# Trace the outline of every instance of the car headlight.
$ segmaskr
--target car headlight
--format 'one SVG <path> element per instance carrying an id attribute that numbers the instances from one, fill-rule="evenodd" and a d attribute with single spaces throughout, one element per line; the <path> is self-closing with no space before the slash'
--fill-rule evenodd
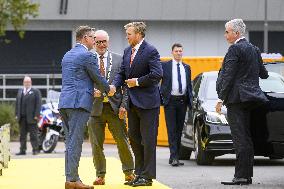
<path id="1" fill-rule="evenodd" d="M 228 122 L 224 114 L 220 114 L 216 112 L 207 112 L 205 116 L 206 120 L 206 122 L 217 124 L 223 124 L 228 125 Z"/>

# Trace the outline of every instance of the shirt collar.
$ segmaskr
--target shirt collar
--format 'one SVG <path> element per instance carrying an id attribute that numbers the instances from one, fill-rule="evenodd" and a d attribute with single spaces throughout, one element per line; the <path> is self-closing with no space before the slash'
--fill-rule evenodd
<path id="1" fill-rule="evenodd" d="M 108 49 L 103 56 L 105 58 L 109 57 L 108 56 L 108 52 L 109 54 Z M 99 58 L 101 55 L 96 52 L 97 57 Z"/>
<path id="2" fill-rule="evenodd" d="M 172 59 L 172 63 L 175 64 L 181 63 L 182 62 L 178 62 L 174 59 Z"/>
<path id="3" fill-rule="evenodd" d="M 234 43 L 235 44 L 241 40 L 245 38 L 246 37 L 241 37 L 237 39 Z"/>
<path id="4" fill-rule="evenodd" d="M 24 87 L 23 91 L 27 92 L 31 90 L 31 86 L 30 88 L 26 88 Z"/>
<path id="5" fill-rule="evenodd" d="M 134 46 L 136 52 L 137 52 L 144 40 L 144 37 L 139 43 Z"/>
<path id="6" fill-rule="evenodd" d="M 81 43 L 77 43 L 78 45 L 82 45 L 88 52 L 89 48 L 88 50 L 87 46 L 85 46 L 85 45 Z"/>

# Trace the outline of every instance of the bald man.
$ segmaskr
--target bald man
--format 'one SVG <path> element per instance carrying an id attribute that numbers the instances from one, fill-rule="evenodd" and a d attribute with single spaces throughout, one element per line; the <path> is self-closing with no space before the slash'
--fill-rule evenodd
<path id="1" fill-rule="evenodd" d="M 16 119 L 18 120 L 20 128 L 20 151 L 15 155 L 25 155 L 27 147 L 26 148 L 27 136 L 28 131 L 30 134 L 30 140 L 31 142 L 33 155 L 37 155 L 39 152 L 38 132 L 37 122 L 40 114 L 41 102 L 41 94 L 39 90 L 34 88 L 32 88 L 32 81 L 30 77 L 29 76 L 25 76 L 23 82 L 23 88 L 19 89 L 16 100 L 16 106 L 15 111 Z"/>

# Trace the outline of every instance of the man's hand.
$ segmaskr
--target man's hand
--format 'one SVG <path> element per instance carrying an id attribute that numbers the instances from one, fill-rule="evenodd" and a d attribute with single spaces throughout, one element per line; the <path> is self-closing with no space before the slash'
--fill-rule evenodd
<path id="1" fill-rule="evenodd" d="M 114 95 L 116 91 L 116 87 L 113 85 L 108 86 L 110 87 L 110 92 L 109 90 L 108 96 L 113 96 Z"/>
<path id="2" fill-rule="evenodd" d="M 94 88 L 94 97 L 101 97 L 101 95 L 102 95 L 100 91 Z"/>
<path id="3" fill-rule="evenodd" d="M 137 78 L 133 78 L 131 79 L 125 80 L 126 83 L 129 88 L 131 88 L 137 86 L 136 84 Z"/>
<path id="4" fill-rule="evenodd" d="M 217 113 L 221 114 L 221 108 L 223 104 L 221 101 L 218 101 L 215 107 Z"/>
<path id="5" fill-rule="evenodd" d="M 127 112 L 125 108 L 121 107 L 119 109 L 119 119 L 124 119 L 126 115 L 126 111 Z"/>

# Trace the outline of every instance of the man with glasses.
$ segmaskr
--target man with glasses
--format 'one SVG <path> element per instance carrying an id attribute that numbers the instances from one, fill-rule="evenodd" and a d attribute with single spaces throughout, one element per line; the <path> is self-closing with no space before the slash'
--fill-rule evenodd
<path id="1" fill-rule="evenodd" d="M 121 88 L 117 88 L 115 95 L 111 97 L 105 97 L 95 84 L 95 99 L 93 105 L 93 110 L 89 119 L 88 124 L 89 134 L 92 147 L 93 159 L 94 165 L 96 169 L 96 175 L 97 177 L 93 184 L 96 185 L 105 185 L 106 161 L 103 150 L 103 145 L 105 137 L 105 131 L 106 123 L 108 124 L 108 128 L 117 144 L 119 155 L 122 165 L 122 169 L 125 175 L 125 181 L 131 181 L 134 177 L 133 172 L 134 166 L 133 159 L 127 137 L 125 119 L 126 109 L 128 97 L 126 87 Z M 99 30 L 95 32 L 95 50 L 94 52 L 97 56 L 99 60 L 99 67 L 101 75 L 110 83 L 112 82 L 116 74 L 119 72 L 122 60 L 121 55 L 108 51 L 109 43 L 109 36 L 107 32 L 103 30 Z"/>
<path id="2" fill-rule="evenodd" d="M 94 30 L 88 26 L 80 26 L 76 31 L 76 39 L 77 45 L 65 54 L 62 60 L 62 88 L 59 103 L 59 107 L 60 113 L 63 119 L 65 136 L 65 144 L 66 148 L 65 155 L 65 174 L 66 176 L 65 189 L 93 189 L 93 186 L 90 186 L 83 184 L 78 174 L 78 170 L 82 147 L 84 133 L 84 129 L 92 109 L 94 90 L 94 82 L 96 85 L 97 89 L 111 96 L 115 93 L 115 89 L 113 86 L 109 86 L 106 80 L 100 75 L 96 56 L 90 51 L 94 46 L 95 41 Z"/>

